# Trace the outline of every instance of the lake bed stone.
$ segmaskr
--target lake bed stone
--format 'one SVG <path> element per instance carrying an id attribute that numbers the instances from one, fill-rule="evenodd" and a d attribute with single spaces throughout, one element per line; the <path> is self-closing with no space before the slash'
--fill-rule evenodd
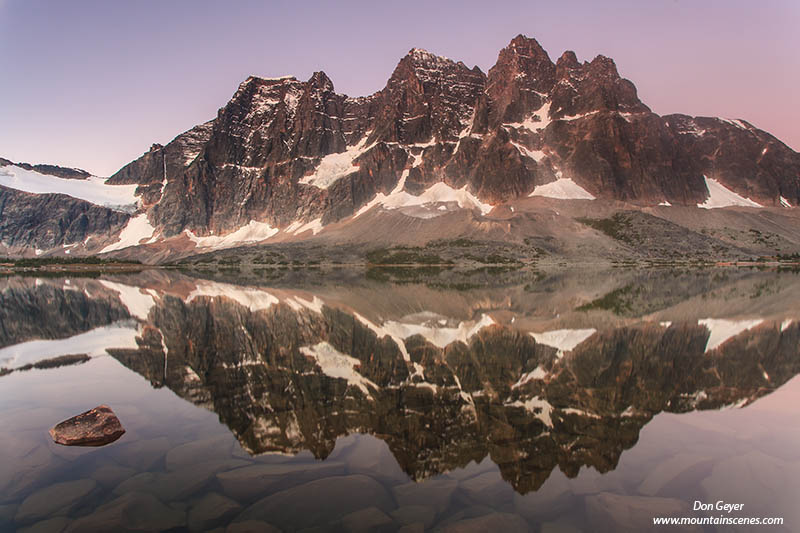
<path id="1" fill-rule="evenodd" d="M 444 533 L 478 533 L 488 531 L 501 531 L 505 533 L 527 532 L 531 530 L 529 524 L 519 515 L 507 513 L 491 513 L 479 517 L 466 519 L 444 526 L 441 531 Z"/>
<path id="2" fill-rule="evenodd" d="M 283 529 L 294 530 L 330 524 L 355 511 L 372 506 L 383 512 L 389 512 L 395 505 L 390 495 L 384 487 L 373 479 L 365 475 L 352 475 L 327 477 L 285 490 L 262 499 L 250 506 L 238 517 L 236 521 L 253 520 L 268 521 Z"/>
<path id="3" fill-rule="evenodd" d="M 424 528 L 429 528 L 434 524 L 437 514 L 436 509 L 430 506 L 418 505 L 410 505 L 399 507 L 390 513 L 400 524 L 410 525 L 417 523 L 421 523 Z"/>
<path id="4" fill-rule="evenodd" d="M 189 510 L 187 522 L 188 526 L 191 531 L 205 531 L 219 525 L 223 524 L 232 518 L 241 511 L 242 507 L 236 502 L 218 493 L 208 493 L 194 503 Z"/>
<path id="5" fill-rule="evenodd" d="M 254 499 L 269 489 L 276 490 L 287 486 L 301 484 L 317 478 L 329 476 L 338 476 L 345 473 L 345 465 L 339 462 L 325 461 L 313 463 L 294 463 L 258 464 L 235 469 L 217 474 L 217 478 L 221 485 L 225 494 L 236 500 L 245 501 Z"/>
<path id="6" fill-rule="evenodd" d="M 96 509 L 92 514 L 78 519 L 71 523 L 66 529 L 66 533 L 94 533 L 100 531 L 123 531 L 127 530 L 158 531 L 185 526 L 185 513 L 166 506 L 151 494 L 132 492 L 124 495 Z"/>
<path id="7" fill-rule="evenodd" d="M 72 521 L 72 520 L 66 517 L 56 517 L 38 522 L 32 525 L 18 530 L 17 533 L 62 533 Z"/>
<path id="8" fill-rule="evenodd" d="M 89 479 L 78 480 L 56 483 L 32 493 L 20 504 L 15 516 L 15 522 L 22 524 L 30 523 L 59 514 L 65 514 L 96 488 L 96 481 Z"/>
<path id="9" fill-rule="evenodd" d="M 442 479 L 434 479 L 418 482 L 413 482 L 393 487 L 394 494 L 399 506 L 420 505 L 432 506 L 439 514 L 449 507 L 452 495 L 458 487 L 458 482 L 454 480 Z"/>
<path id="10" fill-rule="evenodd" d="M 373 506 L 356 511 L 345 516 L 341 520 L 341 526 L 345 531 L 354 533 L 359 532 L 375 531 L 382 528 L 386 528 L 392 524 L 393 520 L 378 508 Z"/>

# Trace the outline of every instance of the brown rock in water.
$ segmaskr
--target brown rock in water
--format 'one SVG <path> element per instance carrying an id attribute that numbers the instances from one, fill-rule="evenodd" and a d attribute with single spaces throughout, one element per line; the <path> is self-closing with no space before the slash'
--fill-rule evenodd
<path id="1" fill-rule="evenodd" d="M 110 407 L 103 404 L 95 408 L 59 423 L 49 431 L 54 441 L 58 444 L 69 446 L 102 446 L 118 440 L 125 432 L 119 420 Z"/>

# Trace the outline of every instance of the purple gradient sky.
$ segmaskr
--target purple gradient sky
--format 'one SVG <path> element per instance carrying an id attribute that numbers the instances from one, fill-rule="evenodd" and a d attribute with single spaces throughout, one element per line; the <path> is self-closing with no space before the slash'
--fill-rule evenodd
<path id="1" fill-rule="evenodd" d="M 636 84 L 641 99 L 659 114 L 675 113 L 744 118 L 800 151 L 800 2 L 794 0 L 761 2 L 687 0 L 598 2 L 479 1 L 437 2 L 322 2 L 88 1 L 0 0 L 0 156 L 17 161 L 52 163 L 83 168 L 107 176 L 148 149 L 153 142 L 165 143 L 194 125 L 213 118 L 248 74 L 272 77 L 291 73 L 306 80 L 314 70 L 325 70 L 339 91 L 354 96 L 369 94 L 382 88 L 399 59 L 414 46 L 489 70 L 500 51 L 518 32 L 536 38 L 555 61 L 565 49 L 574 50 L 582 61 L 601 53 L 614 58 L 621 74 Z"/>

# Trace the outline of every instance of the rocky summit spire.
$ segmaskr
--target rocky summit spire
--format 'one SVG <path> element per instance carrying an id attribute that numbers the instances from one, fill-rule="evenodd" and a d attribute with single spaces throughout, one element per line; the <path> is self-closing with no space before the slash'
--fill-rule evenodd
<path id="1" fill-rule="evenodd" d="M 309 78 L 308 83 L 311 87 L 316 88 L 325 92 L 334 92 L 334 87 L 333 83 L 326 73 L 322 71 L 318 71 L 313 73 L 311 77 Z"/>
<path id="2" fill-rule="evenodd" d="M 556 67 L 550 59 L 547 53 L 536 40 L 518 34 L 507 47 L 500 51 L 497 62 L 489 71 L 487 87 L 487 92 L 493 108 L 489 120 L 491 124 L 522 121 L 526 114 L 541 108 L 555 81 Z"/>
<path id="3" fill-rule="evenodd" d="M 504 79 L 508 80 L 509 74 L 525 80 L 524 84 L 529 89 L 544 93 L 548 93 L 555 80 L 555 66 L 547 53 L 536 40 L 523 35 L 519 35 L 511 41 L 507 47 L 500 51 L 497 62 L 488 75 L 490 85 L 495 78 L 500 81 L 500 75 L 505 75 Z"/>

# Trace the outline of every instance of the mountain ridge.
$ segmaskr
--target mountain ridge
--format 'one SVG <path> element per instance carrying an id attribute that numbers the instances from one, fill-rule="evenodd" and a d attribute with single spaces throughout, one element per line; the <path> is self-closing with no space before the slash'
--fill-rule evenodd
<path id="1" fill-rule="evenodd" d="M 414 47 L 396 65 L 384 88 L 368 96 L 352 97 L 335 92 L 333 82 L 322 70 L 303 82 L 292 76 L 277 78 L 247 77 L 214 119 L 187 130 L 165 145 L 158 144 L 108 178 L 108 185 L 136 185 L 138 227 L 145 233 L 128 235 L 134 243 L 176 241 L 176 247 L 213 248 L 222 235 L 248 234 L 239 244 L 255 243 L 284 234 L 311 236 L 375 209 L 431 220 L 449 211 L 448 205 L 479 210 L 483 217 L 493 209 L 531 196 L 622 202 L 640 209 L 656 206 L 745 207 L 792 207 L 800 204 L 800 155 L 771 135 L 742 120 L 655 114 L 639 99 L 634 84 L 620 76 L 613 60 L 601 55 L 582 63 L 568 50 L 554 62 L 536 40 L 518 34 L 500 54 L 488 73 Z M 113 241 L 114 235 L 96 239 L 98 244 Z M 109 246 L 85 250 L 90 253 L 106 250 Z"/>

